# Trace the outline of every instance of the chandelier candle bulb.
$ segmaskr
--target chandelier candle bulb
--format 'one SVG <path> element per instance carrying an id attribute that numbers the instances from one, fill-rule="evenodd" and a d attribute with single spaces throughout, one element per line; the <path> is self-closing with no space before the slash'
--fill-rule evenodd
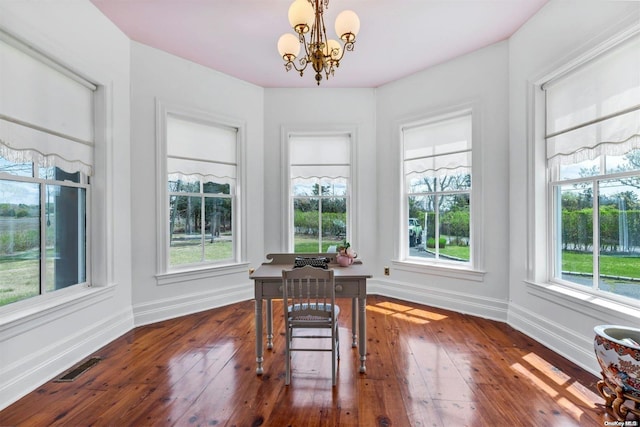
<path id="1" fill-rule="evenodd" d="M 298 38 L 292 34 L 287 33 L 282 35 L 278 41 L 278 50 L 283 59 L 287 61 L 292 61 L 296 58 L 300 51 L 300 43 Z"/>
<path id="2" fill-rule="evenodd" d="M 356 13 L 350 10 L 345 10 L 340 13 L 336 19 L 335 27 L 336 33 L 343 41 L 347 42 L 351 42 L 355 41 L 355 37 L 359 31 L 360 27 L 360 22 L 359 18 Z"/>
<path id="3" fill-rule="evenodd" d="M 329 78 L 339 66 L 346 51 L 353 51 L 356 37 L 360 27 L 360 21 L 356 13 L 350 10 L 342 11 L 338 16 L 335 23 L 336 32 L 342 42 L 327 37 L 324 19 L 324 10 L 329 6 L 329 0 L 295 0 L 289 8 L 288 13 L 289 22 L 295 34 L 288 33 L 280 37 L 278 41 L 278 51 L 285 62 L 286 71 L 294 69 L 302 75 L 309 64 L 315 72 L 315 79 L 318 85 L 324 77 Z M 298 56 L 303 48 L 304 50 L 299 58 Z"/>
<path id="4" fill-rule="evenodd" d="M 290 7 L 288 13 L 288 17 L 290 24 L 295 31 L 301 34 L 308 32 L 314 22 L 315 12 L 313 6 L 306 0 L 296 0 Z"/>

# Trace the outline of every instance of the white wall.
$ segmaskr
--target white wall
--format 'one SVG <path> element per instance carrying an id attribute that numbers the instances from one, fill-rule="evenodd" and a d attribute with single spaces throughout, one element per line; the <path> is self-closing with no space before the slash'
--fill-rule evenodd
<path id="1" fill-rule="evenodd" d="M 508 42 L 502 42 L 381 87 L 376 98 L 378 201 L 378 240 L 376 266 L 391 266 L 391 275 L 377 277 L 378 287 L 374 289 L 381 293 L 505 321 L 508 296 L 508 266 L 504 261 L 508 254 L 508 109 Z M 400 232 L 396 225 L 400 223 L 398 219 L 401 200 L 399 129 L 400 123 L 441 114 L 461 106 L 473 106 L 474 126 L 479 126 L 473 140 L 473 185 L 481 196 L 472 200 L 474 225 L 479 232 L 480 265 L 476 267 L 487 274 L 467 275 L 448 270 L 418 268 L 395 262 L 397 255 L 395 250 Z"/>
<path id="2" fill-rule="evenodd" d="M 510 96 L 509 211 L 510 230 L 509 253 L 509 294 L 511 299 L 509 315 L 509 323 L 594 373 L 599 373 L 593 352 L 593 327 L 598 324 L 640 325 L 640 319 L 637 308 L 621 305 L 604 307 L 593 297 L 575 294 L 571 296 L 548 289 L 545 282 L 546 274 L 545 261 L 549 245 L 545 241 L 545 210 L 540 202 L 545 196 L 545 177 L 544 164 L 534 164 L 534 157 L 541 154 L 540 124 L 534 121 L 534 101 L 537 95 L 534 84 L 550 73 L 601 43 L 623 28 L 640 22 L 640 3 L 632 1 L 606 1 L 566 0 L 550 2 L 510 39 L 510 80 L 509 84 Z"/>
<path id="3" fill-rule="evenodd" d="M 282 188 L 281 170 L 286 166 L 281 164 L 282 130 L 319 131 L 327 129 L 353 129 L 355 134 L 357 172 L 354 178 L 356 199 L 357 220 L 352 231 L 352 243 L 359 257 L 373 263 L 377 256 L 378 236 L 376 206 L 377 192 L 375 128 L 375 89 L 334 89 L 315 88 L 311 89 L 265 89 L 264 109 L 265 113 L 264 154 L 265 173 L 264 177 L 265 213 L 264 217 L 265 253 L 287 251 L 281 219 L 286 213 L 283 198 L 287 196 L 286 189 Z M 300 78 L 292 74 L 291 78 Z"/>
<path id="4" fill-rule="evenodd" d="M 135 232 L 132 236 L 133 262 L 133 301 L 136 326 L 254 297 L 248 275 L 249 263 L 259 264 L 264 256 L 263 203 L 263 89 L 150 47 L 132 41 L 131 79 L 132 85 L 132 147 L 131 151 L 132 225 Z M 156 276 L 160 271 L 157 261 L 157 246 L 158 220 L 156 198 L 156 100 L 217 117 L 227 118 L 243 124 L 246 130 L 246 161 L 247 179 L 244 186 L 246 205 L 244 209 L 246 222 L 247 254 L 246 264 L 228 269 L 221 276 L 219 272 L 211 272 L 183 278 L 168 284 L 159 284 Z"/>
<path id="5" fill-rule="evenodd" d="M 369 292 L 379 293 L 506 321 L 594 372 L 595 360 L 591 353 L 592 325 L 600 323 L 638 323 L 633 314 L 614 313 L 568 297 L 559 298 L 524 282 L 544 275 L 535 269 L 528 243 L 537 236 L 528 219 L 540 173 L 530 169 L 530 83 L 610 32 L 619 21 L 639 18 L 640 3 L 584 0 L 552 0 L 511 39 L 376 89 L 263 89 L 129 40 L 88 2 L 46 2 L 27 0 L 19 2 L 0 2 L 0 28 L 30 42 L 105 87 L 107 119 L 103 141 L 97 148 L 99 167 L 93 184 L 96 246 L 95 282 L 102 287 L 58 293 L 41 303 L 21 302 L 0 309 L 0 409 L 137 324 L 143 324 L 253 297 L 246 269 L 260 265 L 265 253 L 285 250 L 282 225 L 281 130 L 316 130 L 328 126 L 355 129 L 357 149 L 356 200 L 358 219 L 353 239 L 360 256 L 375 269 Z M 219 276 L 201 275 L 178 283 L 158 284 L 157 248 L 155 107 L 156 99 L 243 122 L 246 127 L 246 226 L 247 246 L 246 263 Z M 408 267 L 396 259 L 400 175 L 399 122 L 435 114 L 460 105 L 472 105 L 480 129 L 474 144 L 474 187 L 481 188 L 481 197 L 472 201 L 478 210 L 481 255 L 478 275 Z M 391 266 L 391 276 L 382 276 L 383 266 Z"/>
<path id="6" fill-rule="evenodd" d="M 16 303 L 0 308 L 0 409 L 132 328 L 131 293 L 130 207 L 129 132 L 129 40 L 89 2 L 46 2 L 25 0 L 18 2 L 0 2 L 0 29 L 46 53 L 99 86 L 96 141 L 96 173 L 92 180 L 92 281 L 95 286 L 91 288 L 69 288 L 42 297 Z M 60 108 L 64 108 L 65 99 L 59 99 Z"/>

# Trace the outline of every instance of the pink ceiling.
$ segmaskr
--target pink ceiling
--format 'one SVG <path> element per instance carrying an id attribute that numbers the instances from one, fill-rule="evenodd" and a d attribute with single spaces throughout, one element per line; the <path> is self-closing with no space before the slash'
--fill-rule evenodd
<path id="1" fill-rule="evenodd" d="M 507 39 L 549 0 L 331 0 L 325 18 L 328 34 L 333 37 L 333 23 L 338 13 L 345 9 L 352 9 L 360 16 L 361 28 L 353 52 L 347 52 L 341 64 L 329 81 L 323 80 L 320 87 L 376 87 L 499 41 Z M 293 0 L 91 0 L 93 4 L 133 40 L 162 50 L 240 79 L 265 87 L 316 87 L 313 74 L 308 70 L 302 78 L 294 71 L 286 72 L 276 47 L 277 41 L 281 34 L 290 31 L 287 16 L 288 7 Z"/>

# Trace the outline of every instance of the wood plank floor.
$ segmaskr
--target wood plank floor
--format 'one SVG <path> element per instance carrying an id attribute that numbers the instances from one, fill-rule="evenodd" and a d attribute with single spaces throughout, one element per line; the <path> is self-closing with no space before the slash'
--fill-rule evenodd
<path id="1" fill-rule="evenodd" d="M 367 301 L 367 374 L 359 374 L 357 350 L 350 347 L 350 300 L 339 301 L 343 308 L 340 320 L 341 352 L 337 387 L 331 387 L 330 353 L 296 353 L 293 357 L 292 385 L 284 386 L 283 334 L 275 332 L 275 351 L 265 351 L 265 375 L 255 375 L 254 301 L 248 301 L 134 329 L 95 353 L 104 359 L 72 383 L 48 382 L 0 413 L 0 426 L 303 426 L 583 426 L 601 426 L 616 420 L 605 408 L 595 388 L 597 378 L 508 326 L 502 323 L 380 296 L 370 296 Z M 274 301 L 274 331 L 282 331 L 281 303 Z"/>

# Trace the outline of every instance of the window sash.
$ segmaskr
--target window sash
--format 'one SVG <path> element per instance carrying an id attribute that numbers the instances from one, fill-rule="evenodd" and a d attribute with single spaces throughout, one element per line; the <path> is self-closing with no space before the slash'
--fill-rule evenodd
<path id="1" fill-rule="evenodd" d="M 236 204 L 238 172 L 238 128 L 224 125 L 206 119 L 168 112 L 165 117 L 166 122 L 166 178 L 168 182 L 179 180 L 188 183 L 198 183 L 197 191 L 171 191 L 167 188 L 167 201 L 170 209 L 176 198 L 185 198 L 199 202 L 200 214 L 190 219 L 200 218 L 199 231 L 200 239 L 197 258 L 195 252 L 185 258 L 183 262 L 174 260 L 172 215 L 167 218 L 168 233 L 166 262 L 169 269 L 180 269 L 191 266 L 229 262 L 237 259 L 237 213 Z M 212 234 L 213 223 L 207 224 L 207 200 L 225 200 L 229 202 L 231 232 L 230 241 L 223 242 Z M 207 192 L 205 186 L 210 183 L 229 187 L 218 193 Z M 221 244 L 226 247 L 220 252 L 213 248 L 214 243 Z M 195 215 L 194 211 L 186 212 L 186 216 Z M 206 236 L 211 236 L 209 241 Z"/>

